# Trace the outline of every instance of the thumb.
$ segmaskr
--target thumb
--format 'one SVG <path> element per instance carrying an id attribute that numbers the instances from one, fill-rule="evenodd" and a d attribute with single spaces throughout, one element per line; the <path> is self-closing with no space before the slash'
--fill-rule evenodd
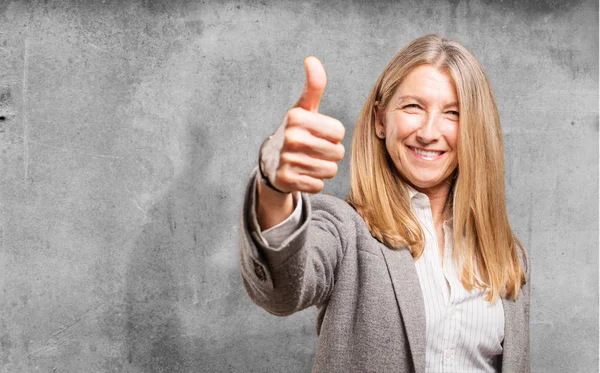
<path id="1" fill-rule="evenodd" d="M 313 56 L 305 57 L 304 64 L 306 75 L 306 79 L 304 89 L 302 94 L 295 106 L 311 111 L 316 112 L 318 111 L 319 106 L 326 84 L 326 75 L 325 70 L 320 60 Z"/>

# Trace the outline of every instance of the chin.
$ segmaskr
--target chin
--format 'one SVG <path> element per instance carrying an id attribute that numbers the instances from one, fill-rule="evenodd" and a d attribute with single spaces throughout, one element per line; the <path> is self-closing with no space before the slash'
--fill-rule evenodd
<path id="1" fill-rule="evenodd" d="M 443 179 L 442 181 L 418 181 L 414 182 L 410 181 L 413 186 L 417 188 L 426 189 L 432 188 L 444 183 Z"/>
<path id="2" fill-rule="evenodd" d="M 418 178 L 412 177 L 406 178 L 410 184 L 417 188 L 426 189 L 433 188 L 445 184 L 448 178 L 441 175 L 435 175 L 435 176 L 423 178 Z"/>

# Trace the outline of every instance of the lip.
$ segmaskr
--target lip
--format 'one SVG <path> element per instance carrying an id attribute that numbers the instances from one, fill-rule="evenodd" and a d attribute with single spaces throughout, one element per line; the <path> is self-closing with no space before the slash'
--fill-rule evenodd
<path id="1" fill-rule="evenodd" d="M 431 162 L 436 161 L 442 158 L 446 153 L 446 151 L 441 151 L 441 154 L 437 156 L 433 157 L 426 157 L 416 152 L 415 149 L 426 151 L 433 151 L 440 152 L 440 150 L 430 149 L 425 149 L 421 148 L 413 147 L 407 145 L 407 147 L 412 155 L 416 158 L 425 161 Z"/>

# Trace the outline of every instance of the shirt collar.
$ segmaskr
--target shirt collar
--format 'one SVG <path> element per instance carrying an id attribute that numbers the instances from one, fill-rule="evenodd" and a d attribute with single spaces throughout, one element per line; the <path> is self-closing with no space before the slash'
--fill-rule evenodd
<path id="1" fill-rule="evenodd" d="M 412 204 L 419 207 L 430 207 L 430 201 L 427 195 L 418 191 L 411 186 L 407 183 L 406 185 L 408 189 L 410 199 Z M 444 221 L 444 225 L 447 229 L 452 227 L 453 218 L 451 215 L 450 218 Z"/>
<path id="2" fill-rule="evenodd" d="M 418 191 L 413 188 L 413 187 L 408 184 L 406 184 L 406 185 L 408 189 L 410 198 L 412 199 L 415 195 L 419 193 Z"/>
<path id="3" fill-rule="evenodd" d="M 430 202 L 428 196 L 418 191 L 411 186 L 407 184 L 410 199 L 412 204 L 414 204 L 421 207 L 428 207 L 430 206 Z"/>

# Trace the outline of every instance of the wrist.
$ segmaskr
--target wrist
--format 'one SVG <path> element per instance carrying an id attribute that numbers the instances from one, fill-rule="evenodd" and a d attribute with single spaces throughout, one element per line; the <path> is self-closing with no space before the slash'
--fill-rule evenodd
<path id="1" fill-rule="evenodd" d="M 283 221 L 292 214 L 295 206 L 294 193 L 288 193 L 282 194 L 268 187 L 261 182 L 259 173 L 257 173 L 256 183 L 257 193 L 256 213 L 259 225 L 262 231 L 266 230 L 278 224 Z"/>
<path id="2" fill-rule="evenodd" d="M 263 202 L 271 206 L 276 206 L 278 207 L 285 206 L 287 201 L 291 200 L 293 205 L 294 198 L 293 193 L 289 192 L 285 192 L 283 193 L 275 190 L 264 183 L 263 182 L 260 173 L 257 173 L 256 183 L 257 193 L 259 201 Z"/>
<path id="3" fill-rule="evenodd" d="M 273 136 L 270 136 L 264 140 L 260 147 L 259 153 L 258 166 L 259 174 L 261 183 L 279 194 L 286 195 L 290 193 L 282 190 L 273 185 L 269 179 L 267 174 L 265 173 L 264 166 L 265 166 L 263 158 L 263 151 L 267 143 L 271 140 Z"/>

